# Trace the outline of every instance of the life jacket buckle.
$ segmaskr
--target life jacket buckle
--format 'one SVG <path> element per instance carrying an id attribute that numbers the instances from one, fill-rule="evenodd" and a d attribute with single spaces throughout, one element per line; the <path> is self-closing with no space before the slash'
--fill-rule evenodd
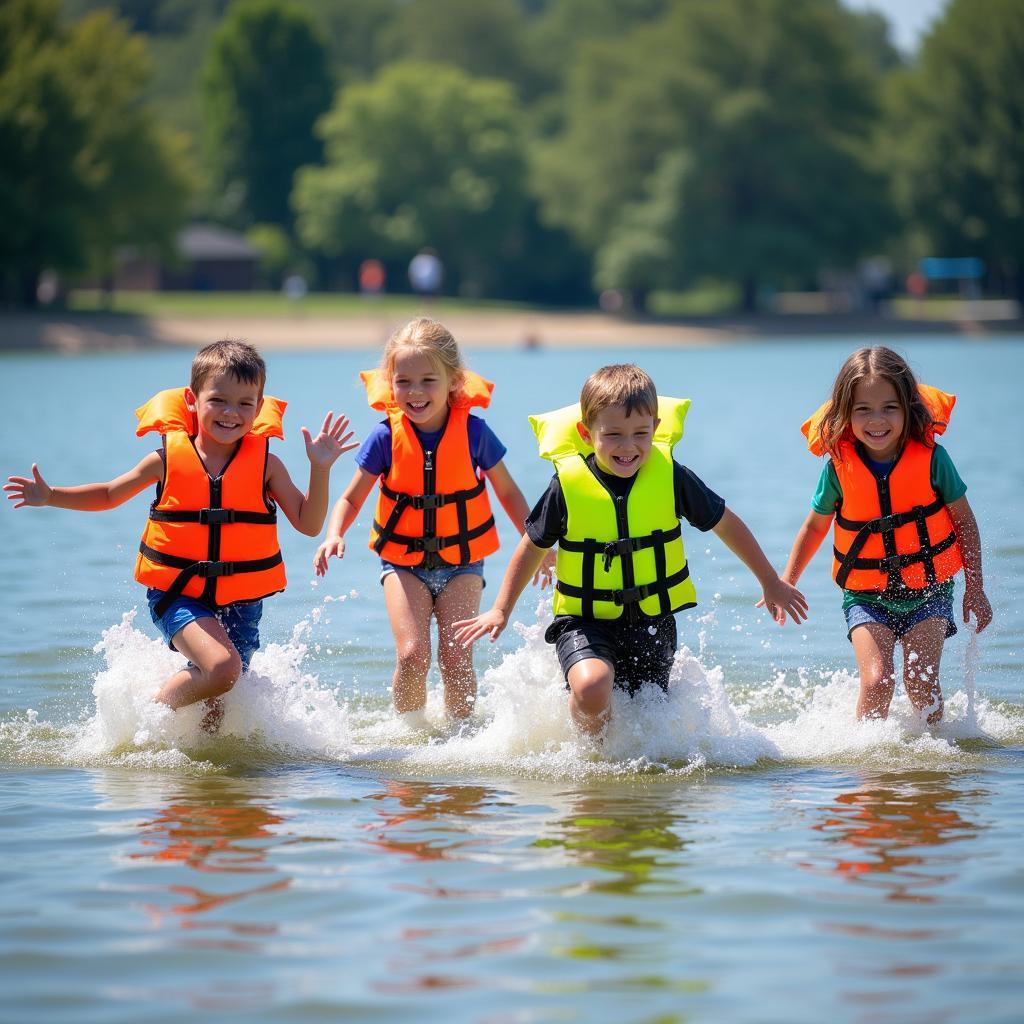
<path id="1" fill-rule="evenodd" d="M 205 508 L 199 510 L 199 523 L 202 525 L 216 525 L 233 524 L 235 521 L 235 509 L 231 508 Z"/>
<path id="2" fill-rule="evenodd" d="M 879 567 L 881 571 L 888 573 L 898 571 L 901 566 L 901 556 L 898 554 L 884 557 L 879 560 Z"/>
<path id="3" fill-rule="evenodd" d="M 637 603 L 647 598 L 653 591 L 651 585 L 645 584 L 619 591 L 612 592 L 612 603 L 618 606 Z"/>
<path id="4" fill-rule="evenodd" d="M 430 494 L 425 494 L 415 495 L 411 497 L 411 506 L 418 511 L 435 510 L 444 506 L 444 494 Z"/>
<path id="5" fill-rule="evenodd" d="M 206 578 L 226 576 L 230 576 L 234 574 L 234 566 L 232 562 L 216 561 L 201 561 L 196 563 L 197 569 L 197 575 L 202 578 Z"/>
<path id="6" fill-rule="evenodd" d="M 412 539 L 407 543 L 407 547 L 410 552 L 416 552 L 435 553 L 440 550 L 439 538 L 435 537 L 418 537 Z"/>

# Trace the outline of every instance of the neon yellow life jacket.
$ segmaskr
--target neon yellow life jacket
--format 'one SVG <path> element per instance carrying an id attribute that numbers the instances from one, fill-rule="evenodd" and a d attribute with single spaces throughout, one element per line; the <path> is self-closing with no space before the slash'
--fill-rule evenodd
<path id="1" fill-rule="evenodd" d="M 579 404 L 530 418 L 542 457 L 554 462 L 568 510 L 566 536 L 559 541 L 556 566 L 557 582 L 553 599 L 554 614 L 593 619 L 618 619 L 627 606 L 636 606 L 643 615 L 654 617 L 696 605 L 696 592 L 690 576 L 675 508 L 673 447 L 681 438 L 690 400 L 659 396 L 658 414 L 660 421 L 653 438 L 652 451 L 638 472 L 626 499 L 616 498 L 585 461 L 593 449 L 583 441 L 576 427 L 582 416 Z"/>

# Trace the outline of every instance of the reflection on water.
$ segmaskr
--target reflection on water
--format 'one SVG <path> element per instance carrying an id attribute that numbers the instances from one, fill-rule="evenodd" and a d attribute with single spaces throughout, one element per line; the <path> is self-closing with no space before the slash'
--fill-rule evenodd
<path id="1" fill-rule="evenodd" d="M 827 870 L 851 883 L 879 889 L 887 900 L 931 903 L 940 897 L 935 891 L 955 879 L 967 853 L 956 855 L 939 849 L 955 842 L 976 836 L 980 827 L 964 818 L 956 808 L 967 797 L 982 795 L 952 788 L 944 778 L 921 775 L 888 776 L 841 795 L 823 810 L 825 818 L 811 827 L 824 836 L 829 848 L 829 856 L 804 865 L 814 870 Z"/>
<path id="2" fill-rule="evenodd" d="M 288 889 L 293 881 L 267 858 L 277 848 L 297 840 L 279 827 L 287 820 L 247 792 L 237 792 L 226 779 L 190 780 L 186 787 L 175 793 L 156 815 L 139 823 L 139 850 L 128 855 L 131 861 L 162 867 L 172 866 L 189 872 L 183 877 L 175 871 L 174 880 L 159 888 L 172 899 L 170 903 L 150 901 L 144 907 L 155 926 L 171 925 L 187 930 L 222 931 L 231 938 L 207 941 L 218 948 L 255 951 L 248 945 L 253 938 L 277 935 L 280 926 L 274 921 L 228 920 L 216 914 L 231 907 L 232 916 L 238 914 L 248 900 Z M 261 876 L 257 884 L 251 884 L 253 875 Z"/>
<path id="3" fill-rule="evenodd" d="M 699 891 L 680 886 L 677 874 L 682 858 L 668 855 L 682 852 L 688 844 L 680 833 L 686 826 L 685 816 L 675 814 L 660 800 L 638 801 L 635 796 L 625 797 L 595 791 L 573 795 L 572 813 L 558 824 L 555 834 L 538 838 L 535 847 L 561 847 L 581 863 L 611 874 L 613 878 L 599 877 L 586 883 L 586 889 L 591 892 L 624 894 L 655 890 L 660 894 L 688 895 Z"/>
<path id="4" fill-rule="evenodd" d="M 463 820 L 479 816 L 484 802 L 493 802 L 494 792 L 480 786 L 446 785 L 424 781 L 384 780 L 383 789 L 369 798 L 383 803 L 378 811 L 379 819 L 364 826 L 374 834 L 370 844 L 389 852 L 407 855 L 418 860 L 434 860 L 456 856 L 463 848 L 480 842 L 472 838 L 472 820 Z"/>

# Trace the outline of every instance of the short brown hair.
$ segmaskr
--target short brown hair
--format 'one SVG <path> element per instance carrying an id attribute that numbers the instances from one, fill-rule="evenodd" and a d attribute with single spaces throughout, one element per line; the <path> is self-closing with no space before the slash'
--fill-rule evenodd
<path id="1" fill-rule="evenodd" d="M 217 373 L 228 372 L 244 383 L 258 385 L 262 397 L 266 376 L 266 367 L 265 362 L 253 346 L 241 340 L 225 339 L 206 345 L 195 356 L 191 369 L 190 389 L 197 395 L 209 378 Z"/>
<path id="2" fill-rule="evenodd" d="M 589 427 L 597 415 L 605 409 L 614 406 L 623 406 L 626 417 L 636 412 L 657 417 L 658 402 L 656 389 L 653 380 L 644 370 L 633 364 L 613 364 L 601 368 L 588 377 L 582 388 L 580 399 L 583 424 Z"/>

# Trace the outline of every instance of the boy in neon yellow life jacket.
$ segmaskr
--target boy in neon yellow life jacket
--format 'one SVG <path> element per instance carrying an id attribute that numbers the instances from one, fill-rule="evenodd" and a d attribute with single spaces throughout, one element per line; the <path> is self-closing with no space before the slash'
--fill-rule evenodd
<path id="1" fill-rule="evenodd" d="M 649 374 L 632 364 L 601 367 L 585 381 L 579 404 L 531 419 L 543 456 L 554 463 L 556 472 L 547 490 L 526 521 L 526 532 L 515 551 L 492 609 L 457 625 L 456 638 L 468 645 L 487 633 L 494 642 L 505 627 L 517 599 L 542 562 L 546 550 L 558 543 L 553 621 L 544 638 L 555 647 L 568 686 L 570 715 L 582 731 L 598 735 L 606 724 L 614 685 L 633 695 L 645 681 L 666 689 L 677 643 L 674 613 L 697 603 L 682 541 L 680 518 L 701 531 L 713 530 L 753 573 L 763 590 L 763 602 L 781 626 L 790 615 L 796 623 L 806 618 L 807 605 L 802 593 L 780 579 L 746 525 L 693 473 L 673 459 L 673 448 L 682 436 L 689 400 L 659 397 Z"/>

